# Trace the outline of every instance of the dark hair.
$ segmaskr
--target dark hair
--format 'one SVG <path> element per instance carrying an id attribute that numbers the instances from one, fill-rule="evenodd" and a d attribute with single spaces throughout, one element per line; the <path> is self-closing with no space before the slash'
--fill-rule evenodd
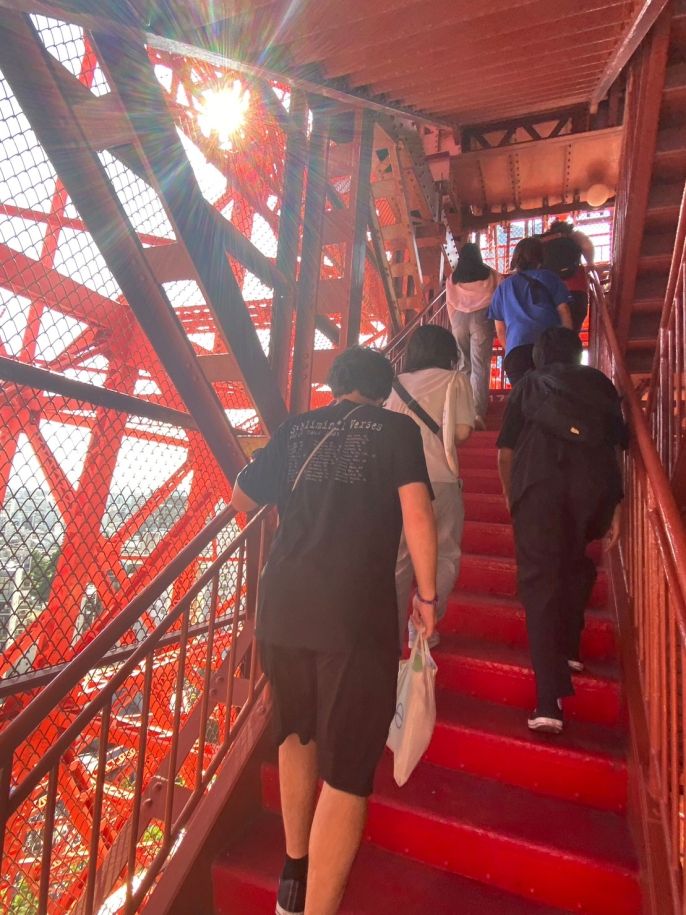
<path id="1" fill-rule="evenodd" d="M 533 355 L 535 368 L 540 369 L 553 363 L 580 364 L 583 347 L 580 338 L 576 332 L 568 328 L 558 326 L 547 329 L 541 333 L 534 346 Z"/>
<path id="2" fill-rule="evenodd" d="M 570 223 L 565 220 L 555 220 L 549 227 L 546 234 L 554 234 L 558 233 L 569 234 L 573 233 L 574 227 Z"/>
<path id="3" fill-rule="evenodd" d="M 416 329 L 410 339 L 407 347 L 404 371 L 413 372 L 428 368 L 452 369 L 458 361 L 458 351 L 456 342 L 451 332 L 439 326 L 426 324 Z"/>
<path id="4" fill-rule="evenodd" d="M 394 370 L 388 359 L 380 352 L 360 346 L 353 346 L 341 353 L 334 361 L 329 374 L 327 383 L 335 397 L 341 397 L 356 391 L 370 400 L 384 400 L 389 396 L 394 376 Z"/>
<path id="5" fill-rule="evenodd" d="M 528 237 L 520 240 L 516 246 L 513 253 L 510 268 L 512 270 L 526 270 L 539 268 L 543 260 L 543 247 L 541 241 L 535 237 Z"/>
<path id="6" fill-rule="evenodd" d="M 487 279 L 492 270 L 483 262 L 481 250 L 477 244 L 468 242 L 463 245 L 459 254 L 457 265 L 451 276 L 453 283 L 467 283 L 479 281 Z"/>

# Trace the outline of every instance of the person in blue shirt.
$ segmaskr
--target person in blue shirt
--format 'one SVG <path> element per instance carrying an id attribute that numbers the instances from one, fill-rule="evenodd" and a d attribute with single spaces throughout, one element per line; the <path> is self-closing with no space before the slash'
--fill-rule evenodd
<path id="1" fill-rule="evenodd" d="M 571 329 L 572 323 L 569 305 L 569 291 L 560 278 L 552 271 L 542 268 L 543 250 L 540 240 L 531 236 L 521 240 L 516 247 L 511 262 L 513 273 L 500 284 L 494 293 L 489 310 L 488 317 L 494 320 L 496 333 L 505 353 L 503 367 L 513 387 L 534 366 L 532 357 L 534 345 L 542 332 L 548 328 L 562 325 Z"/>

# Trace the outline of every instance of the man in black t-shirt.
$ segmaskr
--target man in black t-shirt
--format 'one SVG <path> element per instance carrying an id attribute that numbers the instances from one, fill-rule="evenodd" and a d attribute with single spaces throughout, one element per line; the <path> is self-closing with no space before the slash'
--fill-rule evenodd
<path id="1" fill-rule="evenodd" d="M 366 819 L 366 803 L 395 709 L 398 666 L 398 634 L 395 565 L 403 525 L 414 566 L 418 590 L 414 600 L 413 622 L 429 637 L 435 624 L 436 586 L 436 535 L 429 482 L 419 428 L 410 417 L 381 409 L 392 388 L 393 370 L 385 356 L 356 346 L 337 358 L 328 381 L 337 400 L 330 406 L 288 420 L 237 478 L 232 503 L 239 512 L 269 503 L 278 505 L 280 523 L 260 582 L 257 630 L 264 669 L 272 688 L 287 856 L 279 887 L 277 914 L 333 915 L 338 909 Z M 315 809 L 317 778 L 325 782 Z"/>
<path id="2" fill-rule="evenodd" d="M 519 595 L 525 608 L 530 649 L 536 679 L 537 705 L 528 722 L 529 729 L 559 734 L 564 726 L 560 699 L 573 694 L 570 671 L 581 671 L 580 642 L 584 624 L 584 611 L 596 577 L 595 565 L 586 554 L 587 544 L 611 531 L 608 548 L 616 543 L 619 535 L 619 507 L 623 494 L 621 476 L 616 454 L 617 446 L 626 447 L 626 432 L 619 396 L 609 379 L 597 370 L 580 364 L 582 348 L 577 334 L 565 328 L 550 328 L 542 334 L 534 349 L 535 368 L 516 385 L 510 395 L 497 445 L 499 469 L 503 488 L 513 518 Z"/>

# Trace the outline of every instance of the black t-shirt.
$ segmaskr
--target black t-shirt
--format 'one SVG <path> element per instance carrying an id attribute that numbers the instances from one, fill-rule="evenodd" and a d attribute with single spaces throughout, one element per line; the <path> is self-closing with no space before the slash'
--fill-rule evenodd
<path id="1" fill-rule="evenodd" d="M 430 489 L 419 426 L 410 418 L 372 405 L 363 405 L 347 418 L 356 405 L 346 400 L 286 421 L 252 463 L 241 472 L 237 481 L 241 489 L 257 503 L 278 505 L 280 522 L 260 583 L 257 636 L 274 644 L 332 652 L 364 645 L 385 650 L 397 650 L 398 634 L 395 569 L 402 524 L 398 487 L 414 482 L 425 482 Z M 336 429 L 311 460 L 292 494 L 291 489 L 302 465 L 317 444 L 332 428 Z"/>
<path id="2" fill-rule="evenodd" d="M 513 506 L 531 485 L 573 471 L 575 480 L 583 480 L 612 506 L 621 501 L 623 490 L 621 475 L 616 456 L 616 446 L 627 446 L 627 430 L 622 414 L 620 398 L 612 382 L 601 372 L 588 366 L 556 363 L 538 371 L 529 372 L 513 389 L 509 398 L 496 447 L 514 449 L 511 482 L 511 502 Z M 586 411 L 597 410 L 599 422 L 604 426 L 604 442 L 594 446 L 565 441 L 546 431 L 531 419 L 537 408 L 552 390 L 559 392 L 572 391 Z"/>

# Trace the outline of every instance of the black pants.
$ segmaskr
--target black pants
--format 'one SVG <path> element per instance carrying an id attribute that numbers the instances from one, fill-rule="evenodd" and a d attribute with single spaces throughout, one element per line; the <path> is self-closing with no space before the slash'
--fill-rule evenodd
<path id="1" fill-rule="evenodd" d="M 588 293 L 581 291 L 572 291 L 570 294 L 570 301 L 569 305 L 572 322 L 572 327 L 577 334 L 580 332 L 588 311 Z"/>
<path id="2" fill-rule="evenodd" d="M 530 650 L 536 679 L 537 709 L 542 712 L 555 710 L 557 699 L 574 694 L 567 660 L 578 659 L 585 611 L 596 576 L 595 565 L 585 552 L 590 538 L 599 536 L 607 530 L 612 514 L 601 493 L 591 491 L 582 474 L 560 472 L 557 478 L 531 485 L 513 507 L 514 530 L 518 573 L 518 592 L 525 609 Z"/>
<path id="3" fill-rule="evenodd" d="M 530 370 L 534 368 L 533 355 L 534 344 L 526 344 L 513 348 L 505 357 L 503 363 L 504 370 L 512 386 L 513 386 Z"/>

